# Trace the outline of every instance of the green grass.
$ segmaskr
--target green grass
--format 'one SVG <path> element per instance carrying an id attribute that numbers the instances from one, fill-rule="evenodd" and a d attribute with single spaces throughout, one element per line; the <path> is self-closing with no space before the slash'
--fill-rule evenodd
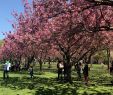
<path id="1" fill-rule="evenodd" d="M 35 75 L 34 79 L 30 79 L 28 72 L 29 71 L 25 71 L 21 73 L 17 72 L 10 72 L 10 79 L 8 80 L 3 80 L 2 75 L 2 73 L 4 72 L 0 71 L 0 95 L 113 95 L 113 88 L 110 81 L 113 79 L 111 75 L 109 75 L 107 70 L 107 66 L 106 65 L 103 69 L 101 66 L 102 65 L 93 65 L 90 70 L 89 77 L 89 86 L 85 86 L 83 80 L 79 81 L 78 81 L 76 72 L 73 67 L 72 72 L 72 76 L 73 82 L 72 84 L 66 83 L 65 83 L 62 81 L 57 81 L 57 75 L 56 71 L 57 71 L 55 63 L 52 63 L 52 68 L 49 69 L 47 64 L 42 64 L 44 65 L 43 68 L 42 72 L 39 71 L 39 65 L 35 66 Z"/>
<path id="2" fill-rule="evenodd" d="M 32 90 L 26 89 L 18 90 L 20 89 L 13 89 L 5 87 L 1 87 L 0 90 L 0 95 L 33 95 L 33 93 L 36 93 Z"/>

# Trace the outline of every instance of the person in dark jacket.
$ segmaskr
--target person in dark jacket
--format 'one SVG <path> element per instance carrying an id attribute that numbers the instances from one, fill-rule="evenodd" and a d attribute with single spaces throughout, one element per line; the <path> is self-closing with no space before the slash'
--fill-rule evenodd
<path id="1" fill-rule="evenodd" d="M 77 70 L 78 79 L 81 79 L 81 63 L 80 62 L 76 64 L 75 66 L 76 72 Z"/>
<path id="2" fill-rule="evenodd" d="M 110 70 L 110 74 L 113 75 L 113 60 L 111 63 Z"/>
<path id="3" fill-rule="evenodd" d="M 29 71 L 30 77 L 33 78 L 33 66 L 30 66 Z"/>
<path id="4" fill-rule="evenodd" d="M 85 64 L 83 71 L 84 79 L 86 86 L 88 83 L 88 64 Z"/>

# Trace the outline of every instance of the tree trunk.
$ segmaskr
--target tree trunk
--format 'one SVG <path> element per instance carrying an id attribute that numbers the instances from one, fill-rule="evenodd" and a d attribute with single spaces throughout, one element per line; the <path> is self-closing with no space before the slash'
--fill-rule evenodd
<path id="1" fill-rule="evenodd" d="M 91 57 L 90 61 L 91 59 L 91 65 L 89 66 L 93 67 L 93 58 Z"/>
<path id="2" fill-rule="evenodd" d="M 66 55 L 65 54 L 64 63 L 64 78 L 66 81 L 67 82 L 71 83 L 72 82 L 71 75 L 71 70 L 72 66 L 70 61 L 70 57 Z"/>
<path id="3" fill-rule="evenodd" d="M 67 68 L 67 77 L 66 81 L 71 83 L 72 82 L 71 77 L 71 67 L 69 63 L 67 66 L 68 70 Z"/>
<path id="4" fill-rule="evenodd" d="M 51 61 L 49 56 L 48 61 L 48 68 L 51 68 Z"/>
<path id="5" fill-rule="evenodd" d="M 30 65 L 34 60 L 34 55 L 30 57 L 28 57 L 27 68 L 26 69 L 28 70 L 30 66 Z"/>
<path id="6" fill-rule="evenodd" d="M 107 49 L 107 58 L 108 70 L 110 69 L 110 49 Z"/>
<path id="7" fill-rule="evenodd" d="M 39 59 L 40 71 L 42 71 L 42 61 L 40 60 Z"/>

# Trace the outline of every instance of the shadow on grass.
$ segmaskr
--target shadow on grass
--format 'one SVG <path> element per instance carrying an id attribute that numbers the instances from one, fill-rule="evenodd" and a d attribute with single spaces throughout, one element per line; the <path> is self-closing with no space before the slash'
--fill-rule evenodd
<path id="1" fill-rule="evenodd" d="M 80 85 L 81 84 L 76 84 L 79 82 L 77 81 L 72 84 L 66 83 L 65 83 L 62 81 L 57 81 L 57 79 L 55 78 L 47 78 L 35 77 L 32 79 L 31 79 L 28 77 L 25 76 L 21 78 L 19 77 L 10 77 L 9 79 L 5 80 L 2 79 L 2 77 L 0 78 L 1 82 L 1 86 L 3 87 L 7 87 L 14 90 L 19 89 L 24 89 L 26 88 L 32 90 L 32 89 L 36 91 L 35 95 L 79 95 L 81 94 L 78 94 L 77 90 L 79 89 Z M 96 90 L 96 86 L 92 88 L 88 88 L 88 90 L 95 92 L 97 94 L 88 94 L 88 93 L 85 89 L 84 91 L 81 95 L 111 95 L 109 91 L 108 93 L 108 91 L 103 89 L 101 90 Z"/>
<path id="2" fill-rule="evenodd" d="M 20 77 L 10 77 L 9 79 L 5 79 L 1 81 L 1 86 L 8 87 L 12 89 L 23 89 L 27 88 L 30 84 L 29 82 L 19 78 Z"/>
<path id="3" fill-rule="evenodd" d="M 64 82 L 60 81 L 57 81 L 56 78 L 47 78 L 35 77 L 32 79 L 28 77 L 25 76 L 21 78 L 19 77 L 11 77 L 8 79 L 3 80 L 2 76 L 0 79 L 1 80 L 0 84 L 1 82 L 1 86 L 13 88 L 11 89 L 23 89 L 27 88 L 30 89 L 34 89 L 43 85 L 48 85 L 46 86 L 54 85 L 60 83 L 62 84 Z"/>

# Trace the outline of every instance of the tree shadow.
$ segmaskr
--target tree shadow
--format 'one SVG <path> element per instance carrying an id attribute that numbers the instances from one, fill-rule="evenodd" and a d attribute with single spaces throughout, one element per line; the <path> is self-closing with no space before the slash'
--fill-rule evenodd
<path id="1" fill-rule="evenodd" d="M 30 89 L 34 89 L 43 85 L 48 85 L 46 86 L 54 85 L 60 83 L 64 83 L 60 81 L 55 80 L 57 79 L 55 78 L 47 78 L 35 77 L 31 79 L 30 77 L 26 77 L 26 76 L 22 78 L 18 77 L 11 77 L 8 79 L 4 79 L 4 81 L 2 77 L 0 77 L 1 82 L 0 83 L 2 87 L 8 87 L 12 89 L 23 89 L 27 88 Z"/>
<path id="2" fill-rule="evenodd" d="M 20 77 L 10 77 L 10 78 L 2 80 L 1 82 L 1 86 L 4 87 L 8 87 L 12 89 L 23 89 L 27 88 L 30 84 L 30 81 L 29 83 L 27 79 L 26 82 L 24 78 L 24 80 L 19 78 Z"/>

